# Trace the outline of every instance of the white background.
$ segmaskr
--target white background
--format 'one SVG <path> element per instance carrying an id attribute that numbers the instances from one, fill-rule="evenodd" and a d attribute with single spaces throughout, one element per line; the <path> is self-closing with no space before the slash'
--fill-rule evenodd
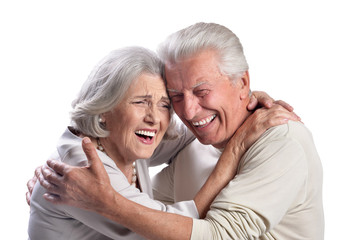
<path id="1" fill-rule="evenodd" d="M 1 236 L 12 235 L 7 239 L 26 239 L 29 208 L 25 202 L 26 182 L 33 174 L 33 169 L 43 163 L 54 149 L 57 140 L 68 122 L 70 104 L 94 65 L 111 50 L 130 45 L 140 45 L 153 49 L 170 33 L 199 21 L 214 22 L 227 26 L 237 34 L 244 46 L 246 56 L 249 62 L 252 89 L 263 90 L 275 98 L 285 100 L 292 105 L 312 132 L 324 166 L 324 203 L 326 222 L 325 239 L 354 239 L 359 235 L 360 197 L 357 185 L 361 183 L 359 148 L 360 120 L 359 83 L 361 79 L 360 66 L 361 46 L 360 28 L 361 18 L 360 9 L 355 0 L 323 1 L 316 0 L 296 1 L 289 0 L 257 1 L 159 1 L 75 1 L 13 1 L 0 2 L 0 71 L 1 85 L 0 89 L 1 117 L 1 172 L 0 176 L 1 192 Z"/>

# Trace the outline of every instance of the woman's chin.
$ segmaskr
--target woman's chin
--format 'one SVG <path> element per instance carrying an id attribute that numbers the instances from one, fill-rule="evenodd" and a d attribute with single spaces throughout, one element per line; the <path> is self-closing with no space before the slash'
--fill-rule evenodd
<path id="1" fill-rule="evenodd" d="M 136 159 L 147 159 L 151 157 L 154 152 L 155 149 L 151 150 L 147 150 L 141 151 L 137 151 L 135 155 L 136 155 Z"/>

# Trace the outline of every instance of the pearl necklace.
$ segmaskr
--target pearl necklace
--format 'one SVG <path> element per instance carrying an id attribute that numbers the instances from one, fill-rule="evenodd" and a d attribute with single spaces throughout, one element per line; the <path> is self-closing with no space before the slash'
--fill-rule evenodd
<path id="1" fill-rule="evenodd" d="M 133 168 L 132 174 L 131 185 L 135 187 L 136 187 L 137 183 L 136 185 L 137 181 L 137 173 L 135 161 L 132 163 L 132 170 Z"/>
<path id="2" fill-rule="evenodd" d="M 131 185 L 135 187 L 136 187 L 137 183 L 136 185 L 137 179 L 137 173 L 135 161 L 132 164 L 132 170 Z M 105 151 L 104 147 L 101 145 L 100 140 L 101 139 L 97 138 L 97 149 L 103 152 L 107 155 L 107 153 Z"/>

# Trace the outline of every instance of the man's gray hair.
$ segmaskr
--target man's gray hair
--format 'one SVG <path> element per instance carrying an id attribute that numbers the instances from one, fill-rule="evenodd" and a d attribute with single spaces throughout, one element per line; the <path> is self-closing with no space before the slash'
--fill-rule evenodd
<path id="1" fill-rule="evenodd" d="M 222 73 L 228 75 L 232 80 L 242 76 L 244 72 L 248 70 L 248 65 L 243 52 L 243 48 L 237 36 L 229 29 L 221 25 L 213 23 L 200 23 L 197 23 L 174 33 L 167 38 L 158 48 L 158 54 L 164 63 L 175 64 L 177 61 L 191 57 L 204 50 L 215 50 L 219 56 L 219 68 Z"/>
<path id="2" fill-rule="evenodd" d="M 115 50 L 111 52 L 102 60 L 98 64 L 93 70 L 86 81 L 83 85 L 78 96 L 72 103 L 73 109 L 71 115 L 72 125 L 79 131 L 87 136 L 98 137 L 105 137 L 109 135 L 103 123 L 99 122 L 100 115 L 113 109 L 123 98 L 131 85 L 135 83 L 139 76 L 146 73 L 147 74 L 162 76 L 163 64 L 155 53 L 147 49 L 140 47 L 127 47 L 121 49 Z"/>

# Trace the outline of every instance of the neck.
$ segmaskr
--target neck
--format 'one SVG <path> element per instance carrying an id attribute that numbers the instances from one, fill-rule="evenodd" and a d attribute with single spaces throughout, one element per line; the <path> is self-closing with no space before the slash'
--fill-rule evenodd
<path id="1" fill-rule="evenodd" d="M 226 146 L 229 141 L 235 133 L 242 125 L 245 121 L 252 113 L 246 109 L 243 115 L 242 113 L 239 114 L 243 116 L 239 121 L 239 123 L 234 130 L 230 136 L 224 141 L 220 143 L 214 144 L 212 144 L 212 146 L 222 151 Z"/>
<path id="2" fill-rule="evenodd" d="M 135 174 L 135 160 L 137 159 L 125 159 L 122 154 L 119 153 L 116 147 L 112 145 L 110 141 L 109 142 L 107 138 L 98 138 L 96 139 L 92 138 L 92 142 L 96 147 L 99 150 L 105 153 L 108 157 L 112 159 L 118 168 L 121 170 L 128 180 L 129 183 L 132 184 L 136 181 Z"/>

